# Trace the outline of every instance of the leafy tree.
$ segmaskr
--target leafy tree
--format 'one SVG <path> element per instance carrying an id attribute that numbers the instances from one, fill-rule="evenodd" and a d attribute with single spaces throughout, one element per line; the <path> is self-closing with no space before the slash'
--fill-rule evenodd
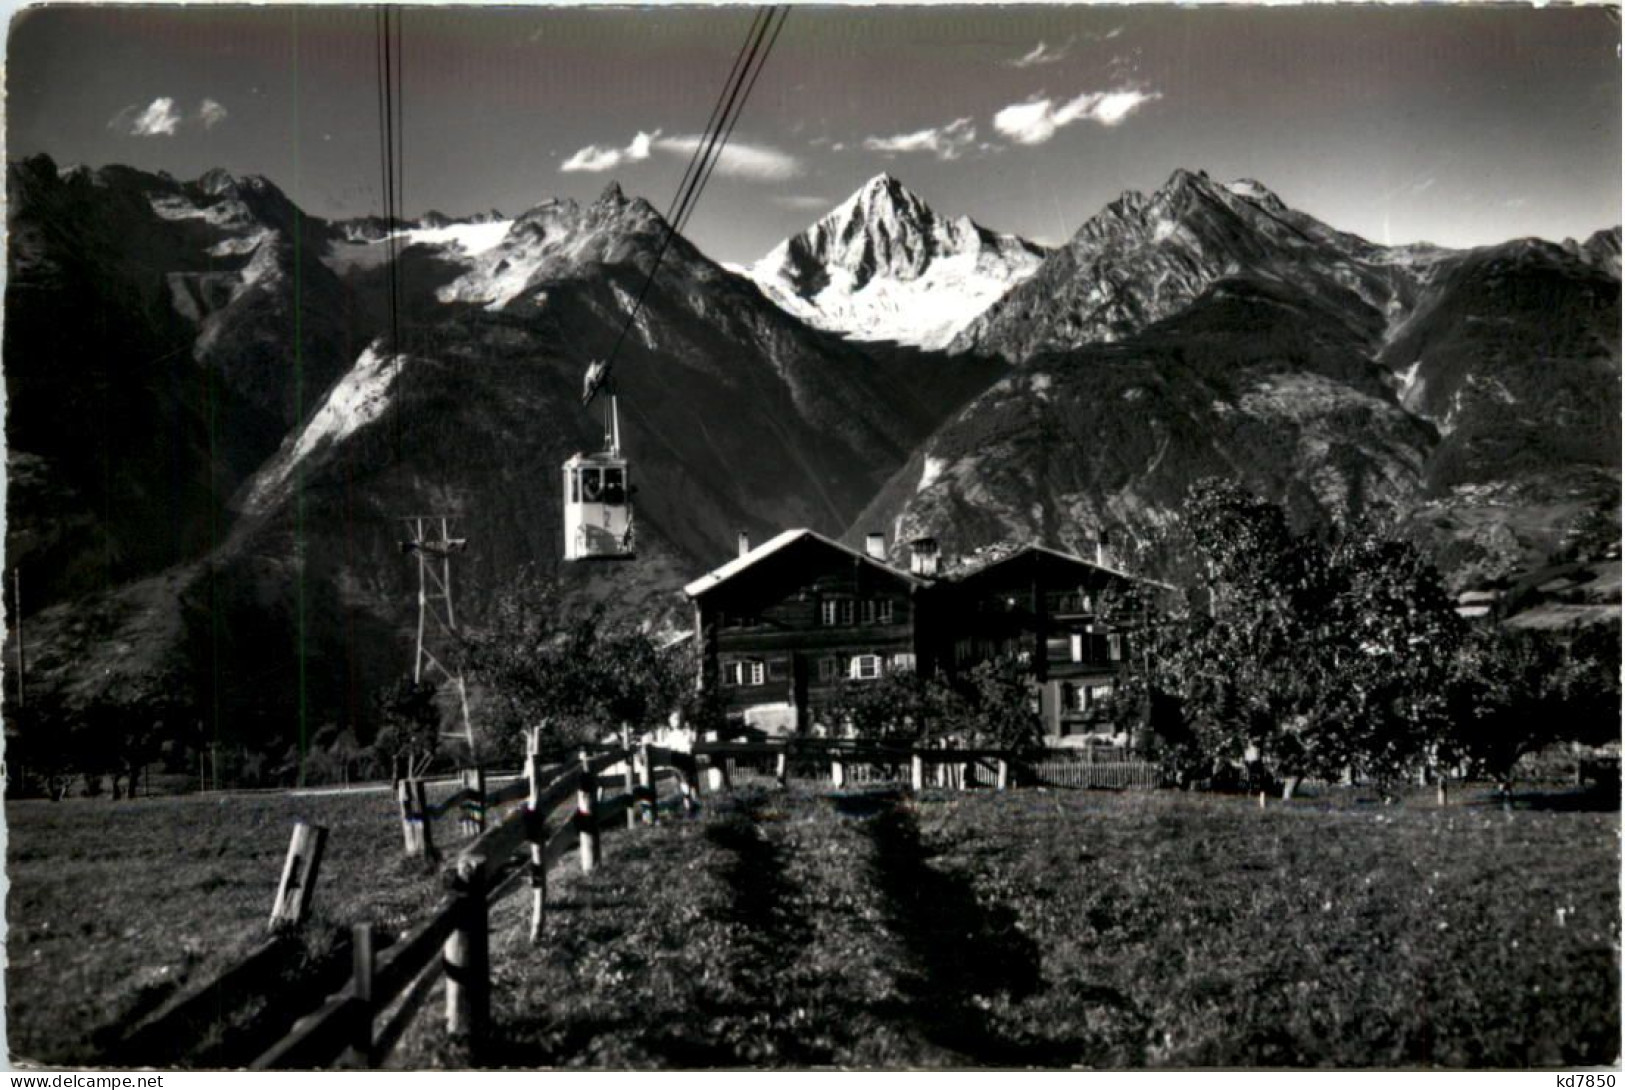
<path id="1" fill-rule="evenodd" d="M 910 743 L 950 733 L 962 716 L 962 698 L 942 680 L 905 670 L 892 672 L 870 681 L 841 681 L 835 695 L 819 713 L 819 723 L 834 732 L 867 740 Z"/>
<path id="2" fill-rule="evenodd" d="M 603 605 L 581 605 L 565 600 L 556 585 L 527 570 L 500 596 L 488 622 L 478 630 L 465 634 L 461 658 L 468 678 L 483 690 L 500 744 L 510 752 L 522 752 L 524 731 L 541 728 L 544 748 L 558 751 L 613 734 L 623 722 L 645 730 L 687 705 L 698 711 L 701 707 L 687 698 L 694 679 L 691 654 L 680 649 L 664 652 L 644 629 L 610 621 Z"/>
<path id="3" fill-rule="evenodd" d="M 959 714 L 945 725 L 947 732 L 965 738 L 971 746 L 1027 751 L 1041 748 L 1043 744 L 1042 722 L 1025 668 L 1013 657 L 981 662 L 967 673 L 958 687 L 961 699 L 956 708 Z"/>
<path id="4" fill-rule="evenodd" d="M 1522 756 L 1557 741 L 1596 743 L 1619 739 L 1619 630 L 1617 626 L 1601 626 L 1565 635 L 1500 627 L 1486 627 L 1474 631 L 1459 647 L 1449 688 L 1451 727 L 1442 747 L 1449 759 L 1466 761 L 1478 774 L 1490 776 L 1509 789 L 1515 765 Z"/>
<path id="5" fill-rule="evenodd" d="M 1385 782 L 1422 759 L 1449 719 L 1445 683 L 1461 627 L 1438 575 L 1414 548 L 1365 523 L 1348 527 L 1329 543 L 1291 532 L 1282 510 L 1226 483 L 1206 481 L 1195 485 L 1164 546 L 1195 579 L 1189 590 L 1164 609 L 1142 608 L 1139 647 L 1115 714 L 1149 716 L 1162 739 L 1162 755 L 1178 779 L 1202 778 L 1229 767 L 1255 749 L 1287 787 L 1304 775 L 1332 777 L 1351 767 Z"/>
<path id="6" fill-rule="evenodd" d="M 437 687 L 431 682 L 416 682 L 408 675 L 375 693 L 374 702 L 380 728 L 372 744 L 373 757 L 381 764 L 387 763 L 394 775 L 415 778 L 428 768 L 439 751 L 442 715 L 437 702 Z"/>

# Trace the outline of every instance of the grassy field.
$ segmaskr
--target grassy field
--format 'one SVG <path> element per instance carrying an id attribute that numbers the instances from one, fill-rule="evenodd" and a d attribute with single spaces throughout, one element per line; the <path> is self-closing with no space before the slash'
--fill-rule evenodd
<path id="1" fill-rule="evenodd" d="M 733 796 L 708 796 L 700 818 L 605 837 L 606 865 L 592 876 L 557 871 L 545 942 L 530 948 L 522 896 L 493 907 L 494 1041 L 484 1061 L 496 1066 L 673 1067 L 1202 1066 L 1563 1066 L 1614 1063 L 1619 1053 L 1619 814 L 1530 808 L 1507 814 L 1467 794 L 1442 811 L 1417 799 L 1387 808 L 1340 797 L 1259 808 L 1250 800 L 1177 794 L 1022 790 L 1003 795 L 780 792 L 743 784 Z M 400 859 L 398 826 L 384 794 L 294 798 L 272 796 L 9 804 L 8 1025 L 12 1055 L 59 1063 L 95 1062 L 94 1030 L 158 1008 L 186 982 L 210 975 L 261 937 L 292 820 L 302 816 L 332 829 L 315 906 L 319 928 L 365 919 L 400 928 L 438 896 L 438 882 Z M 429 1019 L 394 1062 L 407 1067 L 455 1063 Z"/>
<path id="2" fill-rule="evenodd" d="M 492 952 L 497 976 L 495 1065 L 618 1067 L 1084 1065 L 1104 1067 L 1361 1066 L 1516 1067 L 1615 1063 L 1619 1052 L 1619 815 L 1456 805 L 1445 809 L 1306 802 L 1259 811 L 1251 801 L 1163 793 L 1019 792 L 1008 795 L 826 798 L 743 789 L 702 818 L 611 840 L 609 864 L 559 893 L 543 946 L 528 948 L 518 901 L 496 909 Z"/>
<path id="3" fill-rule="evenodd" d="M 6 1011 L 8 1044 L 12 1057 L 51 1063 L 94 1063 L 100 1054 L 94 1035 L 157 1009 L 189 983 L 208 979 L 262 940 L 295 819 L 328 826 L 329 835 L 313 904 L 313 933 L 367 919 L 398 928 L 417 916 L 441 892 L 435 876 L 401 858 L 399 823 L 387 793 L 316 796 L 261 795 L 11 802 L 6 805 L 8 852 Z"/>

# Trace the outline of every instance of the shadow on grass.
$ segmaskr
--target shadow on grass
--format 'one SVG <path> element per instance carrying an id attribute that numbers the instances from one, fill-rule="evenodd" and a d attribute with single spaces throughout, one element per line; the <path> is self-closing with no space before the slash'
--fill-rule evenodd
<path id="1" fill-rule="evenodd" d="M 1003 907 L 989 908 L 979 903 L 968 880 L 933 868 L 912 813 L 895 806 L 869 822 L 876 849 L 873 878 L 887 902 L 892 923 L 910 953 L 916 969 L 901 981 L 912 1002 L 907 1015 L 924 1038 L 975 1065 L 1000 1067 L 1063 1066 L 1085 1061 L 1078 1046 L 1010 1036 L 993 1025 L 984 1008 L 997 995 L 1016 1003 L 1042 989 L 1041 952 L 1032 939 L 1017 930 L 1015 912 Z M 1082 1003 L 1102 1004 L 1132 1012 L 1132 1003 L 1113 988 L 1093 987 L 1076 998 Z"/>
<path id="2" fill-rule="evenodd" d="M 1514 792 L 1511 797 L 1513 809 L 1557 812 L 1620 812 L 1621 800 L 1619 786 L 1615 784 L 1610 786 L 1593 785 L 1588 787 Z M 1498 796 L 1488 795 L 1479 805 L 1496 808 L 1502 804 Z"/>
<path id="3" fill-rule="evenodd" d="M 726 1002 L 702 1002 L 695 1011 L 695 1021 L 751 1026 L 756 1041 L 699 1039 L 679 1029 L 662 1029 L 651 1036 L 648 1043 L 675 1066 L 700 1068 L 756 1066 L 763 1052 L 773 1057 L 772 1066 L 813 1066 L 833 1064 L 835 1058 L 828 1050 L 813 1047 L 780 1019 L 771 1015 L 786 999 L 775 983 L 774 967 L 791 958 L 813 940 L 813 927 L 795 899 L 795 889 L 786 872 L 783 848 L 761 831 L 761 822 L 775 819 L 769 792 L 749 788 L 736 794 L 726 812 L 704 832 L 707 838 L 729 857 L 722 876 L 732 894 L 730 903 L 719 911 L 720 918 L 738 928 L 736 946 L 743 947 L 743 963 L 750 971 L 734 974 L 728 993 L 739 998 Z"/>
<path id="4" fill-rule="evenodd" d="M 826 796 L 836 812 L 846 817 L 868 818 L 893 810 L 904 795 L 900 788 L 881 788 L 872 790 Z"/>

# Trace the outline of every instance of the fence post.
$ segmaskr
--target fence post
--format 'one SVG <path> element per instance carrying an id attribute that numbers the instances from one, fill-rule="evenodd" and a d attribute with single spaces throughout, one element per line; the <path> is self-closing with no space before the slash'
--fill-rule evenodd
<path id="1" fill-rule="evenodd" d="M 295 823 L 277 894 L 272 909 L 268 927 L 273 931 L 300 926 L 307 916 L 317 877 L 319 865 L 327 834 L 327 828 L 300 821 Z"/>
<path id="2" fill-rule="evenodd" d="M 352 983 L 358 1005 L 351 1046 L 355 1061 L 368 1068 L 375 1066 L 373 1051 L 373 1027 L 375 1012 L 373 990 L 375 966 L 373 925 L 361 922 L 352 928 Z"/>
<path id="3" fill-rule="evenodd" d="M 475 1043 L 483 1036 L 489 1013 L 489 944 L 484 859 L 478 856 L 459 857 L 452 887 L 455 897 L 452 908 L 456 923 L 443 948 L 444 969 L 446 978 L 446 1013 L 448 1034 Z"/>
<path id="4" fill-rule="evenodd" d="M 911 754 L 911 786 L 913 791 L 918 792 L 922 791 L 924 786 L 924 762 L 921 754 L 917 752 Z"/>
<path id="5" fill-rule="evenodd" d="M 642 819 L 644 824 L 652 826 L 658 823 L 658 804 L 655 773 L 650 744 L 644 743 L 641 748 L 640 784 L 638 789 L 639 807 L 642 811 Z M 685 798 L 687 793 L 685 784 L 683 791 Z"/>
<path id="6" fill-rule="evenodd" d="M 788 748 L 780 751 L 776 759 L 775 769 L 776 785 L 779 789 L 787 789 L 788 771 Z"/>
<path id="7" fill-rule="evenodd" d="M 406 779 L 400 781 L 397 786 L 406 856 L 411 857 L 433 857 L 434 851 L 427 810 L 425 786 L 421 780 Z"/>
<path id="8" fill-rule="evenodd" d="M 1009 785 L 1009 761 L 1002 757 L 997 759 L 996 790 L 1001 791 L 1007 790 Z"/>
<path id="9" fill-rule="evenodd" d="M 464 769 L 461 774 L 461 781 L 464 798 L 462 804 L 461 830 L 465 838 L 470 839 L 477 838 L 486 828 L 486 780 L 483 768 Z"/>
<path id="10" fill-rule="evenodd" d="M 845 765 L 839 754 L 832 756 L 831 767 L 831 773 L 832 785 L 834 789 L 843 789 L 846 783 Z"/>
<path id="11" fill-rule="evenodd" d="M 545 854 L 547 839 L 545 823 L 546 815 L 538 811 L 542 787 L 541 776 L 540 739 L 538 730 L 527 737 L 527 760 L 526 769 L 529 786 L 529 791 L 524 818 L 530 854 L 528 879 L 531 890 L 532 910 L 529 940 L 533 946 L 540 941 L 545 913 L 546 899 L 546 863 Z"/>
<path id="12" fill-rule="evenodd" d="M 629 830 L 634 829 L 639 822 L 638 808 L 636 804 L 637 794 L 637 783 L 629 723 L 623 722 L 621 726 L 621 745 L 625 757 L 623 777 L 623 788 L 630 801 L 626 811 L 626 823 Z"/>
<path id="13" fill-rule="evenodd" d="M 592 872 L 601 860 L 601 846 L 597 815 L 597 775 L 590 770 L 587 751 L 581 750 L 580 755 L 581 767 L 577 797 L 576 824 L 579 836 L 579 856 L 581 868 L 584 874 Z"/>

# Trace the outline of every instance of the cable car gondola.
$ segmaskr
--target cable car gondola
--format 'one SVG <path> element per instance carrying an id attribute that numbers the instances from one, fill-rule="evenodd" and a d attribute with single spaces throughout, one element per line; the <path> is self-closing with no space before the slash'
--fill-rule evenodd
<path id="1" fill-rule="evenodd" d="M 673 238 L 685 227 L 692 209 L 715 167 L 744 106 L 788 16 L 789 7 L 759 9 L 706 125 L 706 135 L 698 143 L 665 219 L 666 230 L 639 293 L 629 311 L 607 359 L 591 363 L 585 377 L 582 403 L 588 406 L 601 391 L 605 394 L 605 449 L 595 454 L 576 453 L 563 464 L 565 561 L 633 559 L 633 516 L 628 463 L 621 453 L 617 397 L 609 374 L 619 351 L 635 321 Z"/>
<path id="2" fill-rule="evenodd" d="M 582 404 L 589 404 L 601 389 L 605 395 L 605 449 L 597 453 L 575 453 L 563 464 L 565 561 L 631 559 L 635 556 L 633 544 L 633 515 L 628 463 L 620 448 L 617 398 L 613 385 L 607 382 L 607 364 L 593 363 L 587 374 Z"/>

